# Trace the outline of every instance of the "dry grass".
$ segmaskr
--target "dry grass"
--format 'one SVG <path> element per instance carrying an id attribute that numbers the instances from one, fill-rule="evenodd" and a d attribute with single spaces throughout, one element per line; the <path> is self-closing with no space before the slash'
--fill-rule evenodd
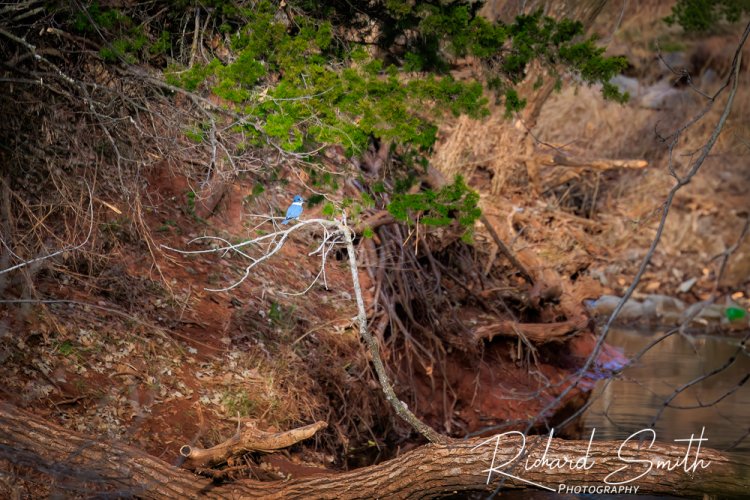
<path id="1" fill-rule="evenodd" d="M 529 150 L 512 122 L 503 118 L 501 109 L 495 110 L 490 118 L 480 121 L 461 118 L 444 128 L 433 161 L 445 174 L 463 173 L 483 195 L 484 210 L 498 218 L 516 221 L 516 248 L 530 245 L 557 269 L 573 270 L 571 263 L 588 259 L 592 263 L 590 270 L 615 289 L 622 287 L 618 282 L 632 273 L 653 236 L 661 206 L 673 181 L 668 172 L 668 144 L 663 139 L 694 117 L 709 101 L 686 85 L 674 86 L 679 78 L 656 57 L 656 47 L 670 54 L 677 70 L 685 68 L 694 76 L 694 84 L 708 94 L 716 92 L 727 74 L 742 25 L 723 26 L 715 36 L 699 37 L 684 35 L 679 27 L 669 27 L 661 20 L 670 13 L 672 3 L 636 1 L 609 5 L 594 27 L 608 45 L 609 53 L 626 55 L 634 65 L 632 72 L 638 84 L 628 105 L 603 101 L 597 88 L 569 86 L 549 98 L 533 131 L 535 138 L 574 154 L 600 158 L 646 158 L 650 164 L 645 171 L 608 172 L 597 179 L 596 174 L 583 172 L 558 190 L 541 189 L 542 194 L 529 198 L 530 180 L 549 178 L 550 169 L 543 168 L 539 176 L 534 172 Z M 665 274 L 660 293 L 675 293 L 676 286 L 684 278 L 695 276 L 708 288 L 717 269 L 713 257 L 735 242 L 750 206 L 746 193 L 750 190 L 750 177 L 745 166 L 750 143 L 750 70 L 743 64 L 741 87 L 734 104 L 733 113 L 701 172 L 677 198 L 656 257 L 654 272 Z M 672 156 L 677 172 L 685 172 L 715 126 L 725 101 L 724 94 L 702 120 L 682 134 Z M 725 285 L 750 293 L 746 277 L 750 268 L 750 242 L 746 242 L 731 260 Z M 548 216 L 546 208 L 565 207 L 593 220 Z M 571 192 L 596 204 L 589 211 L 571 203 Z M 515 207 L 525 207 L 525 214 L 511 215 Z M 750 47 L 745 47 L 743 59 L 750 62 Z M 535 222 L 547 219 L 547 230 Z"/>
<path id="2" fill-rule="evenodd" d="M 501 110 L 496 109 L 488 119 L 478 120 L 463 116 L 441 129 L 441 139 L 432 159 L 433 165 L 450 178 L 461 173 L 475 187 L 486 193 L 500 194 L 509 182 L 518 185 L 526 183 L 523 177 L 525 161 L 529 154 L 526 143 L 521 140 L 519 131 L 511 127 L 508 120 L 504 118 Z M 489 172 L 489 176 L 480 176 L 480 180 L 472 181 L 478 168 Z"/>

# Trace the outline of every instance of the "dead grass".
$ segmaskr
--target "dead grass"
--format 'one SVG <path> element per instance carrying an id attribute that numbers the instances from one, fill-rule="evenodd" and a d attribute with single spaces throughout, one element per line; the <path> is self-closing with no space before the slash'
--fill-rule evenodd
<path id="1" fill-rule="evenodd" d="M 671 10 L 672 2 L 638 1 L 609 5 L 593 27 L 609 45 L 609 53 L 626 55 L 634 65 L 631 76 L 638 79 L 629 104 L 621 105 L 603 101 L 597 88 L 569 86 L 546 101 L 533 134 L 538 140 L 577 155 L 600 158 L 646 158 L 651 165 L 644 171 L 611 172 L 601 175 L 584 172 L 557 189 L 541 188 L 542 195 L 529 197 L 535 179 L 551 178 L 547 169 L 538 174 L 512 122 L 502 118 L 502 111 L 496 109 L 490 118 L 480 121 L 461 118 L 443 128 L 433 161 L 444 173 L 463 173 L 482 194 L 484 211 L 510 223 L 516 249 L 531 245 L 551 266 L 568 274 L 581 266 L 617 292 L 627 282 L 652 238 L 662 204 L 673 181 L 667 169 L 668 143 L 662 140 L 699 112 L 708 100 L 685 85 L 674 85 L 679 78 L 655 57 L 657 47 L 671 56 L 675 68 L 691 71 L 696 85 L 708 94 L 716 92 L 728 70 L 741 26 L 721 26 L 717 34 L 707 37 L 685 36 L 679 27 L 670 27 L 661 21 Z M 747 196 L 750 180 L 745 164 L 750 142 L 750 92 L 750 72 L 744 64 L 741 76 L 743 89 L 738 93 L 732 114 L 720 138 L 698 177 L 681 193 L 671 215 L 653 266 L 659 279 L 646 280 L 644 287 L 664 293 L 674 293 L 678 284 L 689 277 L 700 277 L 698 297 L 712 286 L 717 266 L 713 258 L 736 240 L 750 206 Z M 722 108 L 724 95 L 701 121 L 683 133 L 672 157 L 678 172 L 685 172 L 714 127 Z M 750 243 L 746 242 L 731 259 L 724 285 L 750 294 L 746 278 L 750 263 Z M 570 215 L 547 213 L 556 207 L 564 207 Z M 750 47 L 745 47 L 744 60 L 750 60 Z M 595 204 L 581 208 L 581 202 Z"/>
<path id="2" fill-rule="evenodd" d="M 433 165 L 450 178 L 459 174 L 468 179 L 470 184 L 478 188 L 483 192 L 498 195 L 510 183 L 518 187 L 526 183 L 525 174 L 525 161 L 530 153 L 525 142 L 518 140 L 519 131 L 509 126 L 509 121 L 504 118 L 502 110 L 496 108 L 489 118 L 478 120 L 463 116 L 441 129 L 441 139 L 432 159 Z M 475 177 L 477 170 L 484 171 Z"/>

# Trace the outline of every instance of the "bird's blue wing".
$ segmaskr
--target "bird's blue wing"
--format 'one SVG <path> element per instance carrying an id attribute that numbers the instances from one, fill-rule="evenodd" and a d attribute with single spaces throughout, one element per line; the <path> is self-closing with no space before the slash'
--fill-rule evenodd
<path id="1" fill-rule="evenodd" d="M 286 219 L 281 223 L 286 224 L 289 220 L 298 218 L 301 215 L 303 208 L 301 205 L 296 205 L 292 204 L 288 209 L 286 213 Z"/>
<path id="2" fill-rule="evenodd" d="M 300 205 L 292 205 L 288 208 L 286 216 L 288 218 L 296 218 L 300 216 L 304 208 Z"/>

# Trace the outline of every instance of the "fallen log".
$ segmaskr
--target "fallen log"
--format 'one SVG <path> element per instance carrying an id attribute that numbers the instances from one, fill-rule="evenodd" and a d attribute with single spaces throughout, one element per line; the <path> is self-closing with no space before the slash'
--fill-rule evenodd
<path id="1" fill-rule="evenodd" d="M 225 461 L 231 456 L 250 451 L 259 451 L 267 453 L 289 447 L 312 436 L 320 430 L 326 428 L 328 423 L 320 421 L 309 425 L 283 432 L 273 433 L 263 431 L 251 426 L 240 429 L 229 439 L 215 446 L 205 449 L 185 444 L 180 450 L 180 454 L 187 459 L 184 466 L 188 468 L 193 469 L 214 465 Z"/>
<path id="2" fill-rule="evenodd" d="M 478 438 L 423 446 L 384 463 L 347 472 L 274 482 L 242 481 L 220 485 L 164 462 L 136 448 L 114 441 L 97 441 L 51 423 L 5 403 L 0 403 L 0 459 L 51 477 L 57 485 L 74 486 L 77 493 L 92 496 L 104 492 L 147 498 L 258 498 L 430 498 L 461 491 L 494 491 L 503 479 L 505 488 L 543 487 L 557 491 L 563 488 L 605 487 L 605 477 L 611 482 L 632 479 L 649 469 L 647 474 L 626 484 L 638 488 L 637 493 L 667 494 L 690 496 L 715 495 L 734 497 L 745 495 L 750 487 L 750 460 L 728 456 L 719 452 L 697 446 L 695 441 L 681 445 L 656 443 L 650 446 L 648 439 L 640 448 L 636 439 L 624 443 L 609 441 L 571 441 L 535 436 L 524 439 L 518 434 L 496 439 Z M 576 460 L 585 462 L 576 470 L 571 463 Z M 620 474 L 610 475 L 624 466 Z M 518 457 L 525 449 L 527 457 Z"/>
<path id="3" fill-rule="evenodd" d="M 540 165 L 549 166 L 559 166 L 568 167 L 589 168 L 602 171 L 616 169 L 642 169 L 648 167 L 648 161 L 641 159 L 619 159 L 597 158 L 587 158 L 570 155 L 556 154 L 540 154 L 535 158 Z"/>

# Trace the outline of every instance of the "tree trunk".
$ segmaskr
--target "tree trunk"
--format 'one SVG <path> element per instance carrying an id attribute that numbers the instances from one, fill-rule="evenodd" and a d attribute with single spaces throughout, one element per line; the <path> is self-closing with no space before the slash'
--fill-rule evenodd
<path id="1" fill-rule="evenodd" d="M 107 491 L 121 495 L 148 498 L 189 498 L 200 496 L 211 498 L 417 498 L 434 497 L 461 491 L 495 491 L 504 475 L 493 473 L 487 485 L 490 467 L 560 492 L 560 485 L 602 487 L 606 476 L 626 464 L 625 460 L 669 461 L 680 466 L 671 471 L 654 468 L 649 474 L 624 486 L 639 486 L 638 493 L 738 496 L 745 495 L 750 488 L 750 462 L 731 458 L 712 450 L 702 448 L 697 456 L 695 441 L 687 454 L 688 445 L 644 444 L 639 452 L 635 442 L 618 452 L 619 442 L 600 442 L 568 441 L 537 436 L 528 438 L 526 442 L 528 457 L 512 461 L 521 448 L 521 435 L 509 436 L 498 441 L 481 438 L 438 445 L 426 445 L 381 464 L 348 472 L 328 474 L 276 482 L 241 481 L 219 485 L 161 461 L 136 448 L 115 442 L 107 443 L 92 440 L 4 403 L 0 403 L 0 458 L 19 466 L 32 468 L 80 494 L 93 495 Z M 587 456 L 588 470 L 553 469 L 551 465 L 535 467 L 535 460 L 542 460 L 546 448 L 546 464 L 566 456 L 575 461 Z M 647 467 L 643 464 L 631 463 L 626 475 L 611 478 L 623 480 L 636 477 Z M 530 485 L 516 479 L 509 479 L 503 486 L 507 488 L 524 488 Z M 500 464 L 510 461 L 514 466 L 501 468 Z M 699 465 L 692 474 L 690 466 L 695 463 Z M 687 463 L 677 462 L 687 456 Z"/>

